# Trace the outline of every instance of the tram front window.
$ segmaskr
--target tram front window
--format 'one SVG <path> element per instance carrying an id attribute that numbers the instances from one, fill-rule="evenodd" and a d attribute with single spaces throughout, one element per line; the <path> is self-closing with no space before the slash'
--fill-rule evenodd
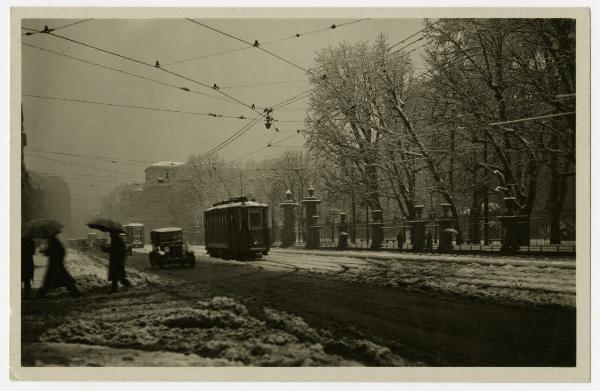
<path id="1" fill-rule="evenodd" d="M 262 214 L 260 210 L 255 209 L 253 210 L 249 210 L 249 229 L 254 230 L 263 228 L 262 227 Z"/>

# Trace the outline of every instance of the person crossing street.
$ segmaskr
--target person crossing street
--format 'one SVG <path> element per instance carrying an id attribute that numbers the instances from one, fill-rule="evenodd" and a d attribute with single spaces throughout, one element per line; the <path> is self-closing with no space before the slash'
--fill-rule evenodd
<path id="1" fill-rule="evenodd" d="M 64 262 L 66 252 L 64 247 L 55 234 L 47 239 L 47 249 L 42 252 L 48 256 L 48 267 L 41 287 L 37 293 L 38 297 L 43 297 L 50 290 L 59 287 L 64 287 L 68 290 L 72 297 L 80 297 L 81 294 L 76 286 L 74 278 L 70 274 L 65 267 Z"/>
<path id="2" fill-rule="evenodd" d="M 102 250 L 108 253 L 109 257 L 108 274 L 108 280 L 111 281 L 111 293 L 117 292 L 119 283 L 126 287 L 129 287 L 133 284 L 126 278 L 125 261 L 127 254 L 127 246 L 117 231 L 110 231 L 110 246 L 103 247 Z"/>

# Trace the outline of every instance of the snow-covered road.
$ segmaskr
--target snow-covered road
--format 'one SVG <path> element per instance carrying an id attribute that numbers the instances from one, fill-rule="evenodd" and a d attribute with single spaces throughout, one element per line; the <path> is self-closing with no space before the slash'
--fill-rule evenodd
<path id="1" fill-rule="evenodd" d="M 182 358 L 181 365 L 378 365 L 391 366 L 419 364 L 473 366 L 573 366 L 575 355 L 574 260 L 565 259 L 497 258 L 476 256 L 420 255 L 391 253 L 312 251 L 302 249 L 274 250 L 261 260 L 242 262 L 207 257 L 201 248 L 195 248 L 198 262 L 195 269 L 180 268 L 150 269 L 146 250 L 137 250 L 127 261 L 128 274 L 135 287 L 109 296 L 104 254 L 70 252 L 66 264 L 84 293 L 83 299 L 73 300 L 60 290 L 41 300 L 26 300 L 23 304 L 23 340 L 28 348 L 26 358 L 34 365 L 51 365 L 69 350 L 72 360 L 66 365 L 103 364 L 125 360 L 131 365 L 159 365 L 163 357 L 129 351 L 188 353 L 192 364 Z M 87 346 L 98 346 L 106 363 L 96 361 Z"/>
<path id="2" fill-rule="evenodd" d="M 412 290 L 436 291 L 445 294 L 492 301 L 507 304 L 548 304 L 575 307 L 575 259 L 565 257 L 521 257 L 445 254 L 417 254 L 381 251 L 344 251 L 289 249 L 272 249 L 268 255 L 253 261 L 243 262 L 206 257 L 203 246 L 193 246 L 199 262 L 229 264 L 254 268 L 258 271 L 318 273 L 347 282 L 366 283 L 377 286 L 392 288 L 400 287 Z M 144 253 L 149 249 L 145 248 L 137 251 Z"/>

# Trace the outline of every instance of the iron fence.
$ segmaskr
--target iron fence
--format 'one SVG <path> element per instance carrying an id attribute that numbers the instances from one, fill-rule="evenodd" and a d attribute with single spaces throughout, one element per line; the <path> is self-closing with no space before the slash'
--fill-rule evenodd
<path id="1" fill-rule="evenodd" d="M 552 242 L 551 237 L 551 219 L 549 214 L 543 212 L 531 214 L 528 219 L 523 220 L 530 226 L 525 228 L 520 246 L 522 251 L 557 252 L 574 252 L 576 244 L 575 227 L 575 211 L 562 212 L 559 226 L 560 234 L 560 243 Z M 455 249 L 464 250 L 499 251 L 502 245 L 503 235 L 502 220 L 500 216 L 489 216 L 486 220 L 482 216 L 478 219 L 468 216 L 459 216 L 460 232 L 462 239 L 455 234 L 453 244 Z M 381 244 L 381 249 L 411 249 L 411 225 L 404 221 L 383 221 L 383 240 Z M 367 249 L 371 247 L 373 240 L 372 227 L 365 223 L 348 223 L 348 247 L 359 249 Z M 319 225 L 319 248 L 336 248 L 340 231 L 337 223 L 326 222 Z M 434 220 L 430 220 L 425 223 L 425 230 L 431 233 L 434 250 L 438 246 L 440 235 L 438 223 Z M 272 241 L 274 246 L 280 246 L 282 227 L 278 226 L 273 230 Z M 297 227 L 295 228 L 296 246 L 302 246 L 304 243 Z M 402 247 L 399 246 L 399 238 L 402 243 Z"/>

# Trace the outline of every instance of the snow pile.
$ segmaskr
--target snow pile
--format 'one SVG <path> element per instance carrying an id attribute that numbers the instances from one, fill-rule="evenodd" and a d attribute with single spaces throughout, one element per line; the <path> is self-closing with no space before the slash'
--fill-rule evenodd
<path id="1" fill-rule="evenodd" d="M 75 278 L 78 289 L 83 292 L 96 290 L 100 288 L 106 288 L 109 284 L 107 279 L 108 273 L 108 261 L 101 257 L 91 254 L 86 254 L 79 252 L 69 252 L 65 260 L 65 266 L 71 275 Z M 160 284 L 159 278 L 153 275 L 136 270 L 132 268 L 126 268 L 127 276 L 133 286 L 143 286 L 149 284 Z"/>
<path id="2" fill-rule="evenodd" d="M 508 304 L 575 306 L 575 267 L 559 264 L 550 266 L 543 262 L 521 262 L 514 264 L 479 262 L 476 257 L 472 257 L 471 262 L 433 261 L 422 262 L 416 261 L 394 260 L 389 261 L 371 260 L 360 266 L 346 269 L 343 273 L 329 273 L 325 270 L 321 271 L 331 277 L 351 282 L 366 283 L 379 286 L 394 288 L 400 287 L 413 290 L 428 291 Z"/>
<path id="3" fill-rule="evenodd" d="M 131 349 L 116 349 L 93 345 L 56 343 L 35 343 L 23 345 L 23 366 L 51 366 L 58 365 L 62 366 L 93 367 L 105 366 L 110 367 L 124 367 L 128 366 L 135 367 L 162 366 L 166 367 L 181 366 L 229 366 L 233 364 L 226 360 L 202 358 L 194 354 L 188 354 L 154 351 L 146 351 Z"/>
<path id="4" fill-rule="evenodd" d="M 266 318 L 267 325 L 277 329 L 280 329 L 290 334 L 303 341 L 316 341 L 320 338 L 315 330 L 311 328 L 302 318 L 283 312 L 276 311 L 267 307 L 264 311 Z"/>
<path id="5" fill-rule="evenodd" d="M 362 339 L 355 339 L 343 338 L 339 340 L 331 340 L 328 345 L 328 351 L 335 352 L 338 354 L 356 359 L 357 361 L 369 363 L 369 365 L 384 366 L 403 366 L 408 365 L 402 358 L 392 353 L 390 349 L 379 345 L 368 340 Z"/>
<path id="6" fill-rule="evenodd" d="M 164 351 L 196 356 L 226 365 L 271 366 L 335 366 L 366 365 L 407 365 L 400 357 L 394 355 L 386 348 L 369 341 L 348 339 L 341 342 L 336 341 L 327 333 L 320 333 L 311 327 L 301 318 L 291 314 L 267 308 L 253 316 L 242 303 L 228 297 L 216 297 L 191 303 L 184 301 L 145 300 L 146 304 L 139 304 L 143 309 L 129 303 L 125 312 L 119 309 L 126 304 L 127 298 L 123 297 L 111 303 L 111 308 L 104 308 L 99 311 L 85 312 L 69 318 L 58 326 L 47 330 L 40 336 L 39 342 L 46 343 L 78 344 L 137 350 L 151 352 Z"/>

